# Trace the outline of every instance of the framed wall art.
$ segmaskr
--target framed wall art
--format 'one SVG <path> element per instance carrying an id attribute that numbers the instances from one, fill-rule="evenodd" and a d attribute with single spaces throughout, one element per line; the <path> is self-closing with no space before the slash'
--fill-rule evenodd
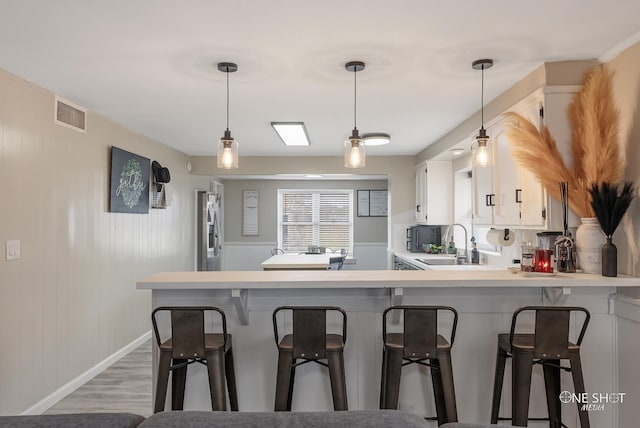
<path id="1" fill-rule="evenodd" d="M 148 214 L 149 208 L 150 161 L 149 159 L 113 146 L 111 150 L 111 164 L 110 187 L 109 212 L 114 212 Z"/>

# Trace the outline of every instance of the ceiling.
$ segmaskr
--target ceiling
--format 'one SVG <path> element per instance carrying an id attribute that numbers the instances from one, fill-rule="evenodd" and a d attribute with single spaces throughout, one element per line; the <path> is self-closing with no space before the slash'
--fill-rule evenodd
<path id="1" fill-rule="evenodd" d="M 212 155 L 225 128 L 225 75 L 215 68 L 219 61 L 237 62 L 239 70 L 230 75 L 230 130 L 239 143 L 240 155 L 341 155 L 343 143 L 353 127 L 353 74 L 343 68 L 348 60 L 363 60 L 367 67 L 357 75 L 357 125 L 361 133 L 386 132 L 392 136 L 391 145 L 368 148 L 368 155 L 414 155 L 480 109 L 481 74 L 470 67 L 473 59 L 494 58 L 495 66 L 485 72 L 485 104 L 545 61 L 601 58 L 639 35 L 640 2 L 636 0 L 541 0 L 528 2 L 508 0 L 459 0 L 452 2 L 425 0 L 326 0 L 322 1 L 280 0 L 258 1 L 170 0 L 3 0 L 0 21 L 0 67 L 39 85 L 83 107 L 99 113 L 138 132 L 191 155 Z M 304 121 L 311 140 L 310 147 L 285 147 L 270 126 L 270 121 Z"/>

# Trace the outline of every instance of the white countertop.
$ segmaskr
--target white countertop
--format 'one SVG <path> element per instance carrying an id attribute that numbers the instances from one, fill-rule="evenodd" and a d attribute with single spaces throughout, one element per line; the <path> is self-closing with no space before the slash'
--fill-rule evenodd
<path id="1" fill-rule="evenodd" d="M 318 269 L 316 270 L 329 269 L 331 257 L 339 257 L 339 255 L 327 253 L 321 254 L 281 254 L 272 256 L 266 260 L 261 265 L 262 270 L 286 270 L 290 269 L 309 270 Z"/>
<path id="2" fill-rule="evenodd" d="M 143 278 L 137 282 L 137 289 L 167 290 L 172 289 L 270 289 L 305 288 L 342 289 L 355 288 L 442 288 L 451 287 L 466 288 L 501 287 L 640 287 L 640 278 L 620 276 L 613 278 L 581 273 L 559 273 L 554 275 L 515 273 L 504 268 L 500 270 L 379 270 L 359 271 L 351 270 L 301 271 L 227 271 L 205 272 L 162 272 Z"/>

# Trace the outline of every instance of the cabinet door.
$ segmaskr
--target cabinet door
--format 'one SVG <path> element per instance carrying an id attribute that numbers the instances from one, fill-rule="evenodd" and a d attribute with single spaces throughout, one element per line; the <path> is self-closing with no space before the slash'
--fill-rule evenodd
<path id="1" fill-rule="evenodd" d="M 426 168 L 426 185 L 425 200 L 426 220 L 427 224 L 438 225 L 451 224 L 453 221 L 453 184 L 452 161 L 428 161 Z"/>
<path id="2" fill-rule="evenodd" d="M 545 210 L 546 192 L 539 180 L 531 173 L 523 167 L 517 166 L 518 170 L 518 195 L 520 215 L 520 226 L 544 227 L 546 223 L 546 216 L 542 214 Z M 514 110 L 516 111 L 535 124 L 538 130 L 541 126 L 542 93 L 538 92 L 519 103 Z"/>
<path id="3" fill-rule="evenodd" d="M 427 192 L 426 185 L 427 187 L 426 178 L 426 162 L 423 162 L 416 167 L 415 174 L 415 185 L 416 189 L 415 208 L 415 220 L 417 224 L 425 224 L 427 220 L 426 192 Z"/>
<path id="4" fill-rule="evenodd" d="M 543 228 L 546 224 L 546 211 L 545 202 L 547 198 L 546 192 L 542 185 L 533 174 L 521 167 L 520 172 L 520 181 L 521 185 L 520 198 L 520 224 L 523 226 L 532 226 Z"/>
<path id="5" fill-rule="evenodd" d="M 477 225 L 493 225 L 493 207 L 495 204 L 495 195 L 493 191 L 493 143 L 489 140 L 487 148 L 490 160 L 489 165 L 482 167 L 474 165 L 472 169 L 473 201 L 473 222 Z"/>
<path id="6" fill-rule="evenodd" d="M 518 201 L 521 197 L 522 186 L 519 180 L 519 176 L 520 168 L 512 158 L 510 146 L 505 133 L 506 129 L 504 122 L 500 122 L 487 130 L 494 142 L 494 157 L 495 161 L 494 174 L 494 183 L 493 187 L 495 195 L 494 220 L 494 225 L 505 226 L 520 224 L 520 204 Z"/>

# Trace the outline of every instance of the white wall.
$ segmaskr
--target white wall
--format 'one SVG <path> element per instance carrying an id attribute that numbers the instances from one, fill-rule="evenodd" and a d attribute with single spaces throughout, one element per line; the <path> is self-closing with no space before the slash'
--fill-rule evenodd
<path id="1" fill-rule="evenodd" d="M 191 270 L 193 265 L 193 227 L 194 209 L 193 188 L 208 188 L 208 179 L 187 176 L 184 169 L 185 155 L 126 129 L 90 112 L 87 118 L 87 133 L 84 134 L 53 124 L 54 94 L 0 70 L 0 242 L 3 248 L 0 266 L 0 415 L 21 413 L 150 330 L 150 293 L 135 290 L 135 280 L 161 270 Z M 174 199 L 173 206 L 165 210 L 150 210 L 149 215 L 108 213 L 110 148 L 111 144 L 157 161 L 171 170 Z M 5 261 L 4 252 L 5 240 L 21 240 L 21 260 Z"/>

